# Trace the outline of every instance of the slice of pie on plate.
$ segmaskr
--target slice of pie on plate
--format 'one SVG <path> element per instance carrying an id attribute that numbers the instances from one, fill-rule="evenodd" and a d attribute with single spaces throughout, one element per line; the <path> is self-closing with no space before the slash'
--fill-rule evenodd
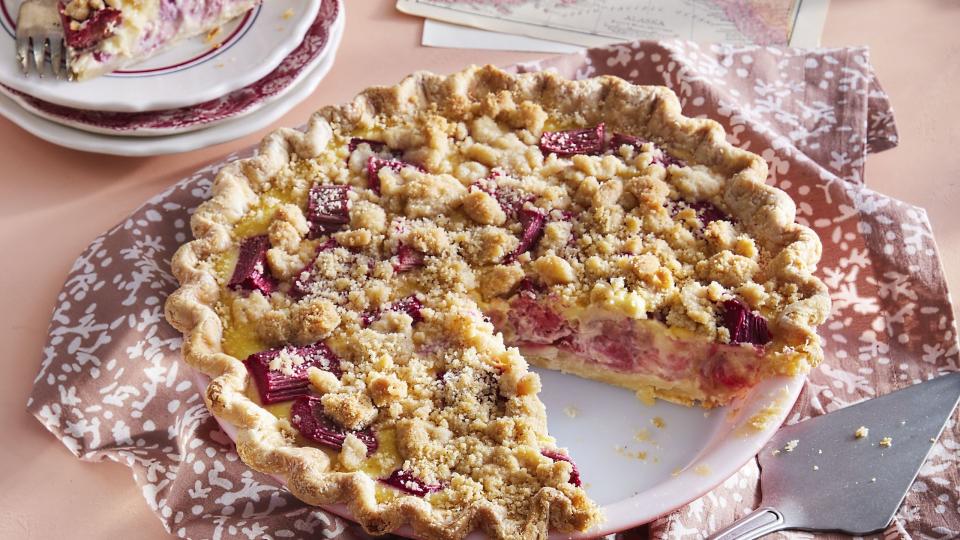
<path id="1" fill-rule="evenodd" d="M 223 24 L 253 8 L 261 0 L 59 0 L 57 7 L 60 14 L 67 46 L 67 68 L 76 80 L 88 79 L 142 61 L 180 40 L 213 31 Z"/>
<path id="2" fill-rule="evenodd" d="M 479 528 L 496 538 L 543 538 L 549 530 L 582 532 L 603 518 L 585 493 L 574 461 L 547 432 L 539 380 L 525 361 L 634 389 L 640 396 L 711 407 L 729 403 L 766 376 L 806 372 L 823 357 L 815 331 L 830 309 L 824 285 L 812 275 L 821 247 L 814 232 L 794 222 L 794 204 L 785 193 L 764 184 L 768 169 L 760 156 L 730 146 L 717 122 L 682 117 L 677 98 L 667 88 L 635 86 L 613 76 L 570 82 L 549 73 L 514 75 L 486 66 L 446 76 L 419 72 L 393 87 L 368 89 L 347 105 L 322 109 L 303 131 L 282 129 L 265 138 L 257 157 L 232 163 L 218 174 L 211 199 L 196 211 L 191 223 L 196 238 L 179 249 L 171 264 L 181 286 L 167 301 L 167 319 L 185 335 L 185 360 L 213 378 L 204 395 L 212 412 L 238 427 L 237 449 L 248 466 L 283 477 L 294 494 L 310 504 L 346 503 L 355 519 L 374 534 L 409 525 L 423 538 L 455 539 Z"/>

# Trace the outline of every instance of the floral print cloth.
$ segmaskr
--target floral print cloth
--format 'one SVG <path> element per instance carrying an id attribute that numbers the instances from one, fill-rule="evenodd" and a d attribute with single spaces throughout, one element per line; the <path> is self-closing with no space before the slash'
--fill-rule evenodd
<path id="1" fill-rule="evenodd" d="M 831 291 L 834 312 L 821 330 L 827 361 L 812 373 L 787 422 L 796 422 L 960 368 L 955 320 L 926 212 L 868 189 L 863 176 L 866 154 L 893 148 L 898 142 L 891 107 L 869 64 L 868 52 L 862 48 L 803 50 L 769 47 L 735 47 L 675 41 L 622 44 L 516 66 L 517 71 L 552 69 L 573 78 L 613 74 L 637 83 L 668 85 L 680 96 L 685 115 L 710 117 L 723 124 L 732 143 L 761 155 L 770 164 L 769 182 L 788 192 L 796 202 L 798 220 L 816 229 L 825 245 L 819 274 Z M 162 306 L 167 295 L 178 286 L 169 271 L 169 258 L 190 235 L 189 214 L 207 197 L 215 172 L 227 161 L 252 154 L 251 148 L 198 171 L 145 203 L 126 220 L 93 241 L 75 263 L 60 294 L 28 409 L 79 458 L 88 461 L 113 460 L 129 466 L 146 502 L 173 535 L 191 538 L 366 538 L 356 526 L 329 513 L 300 503 L 268 476 L 251 471 L 240 462 L 232 444 L 205 408 L 192 373 L 180 360 L 180 334 L 164 322 Z M 955 538 L 960 536 L 960 426 L 952 419 L 883 538 Z M 625 538 L 701 538 L 749 512 L 759 502 L 758 467 L 754 460 L 708 494 L 642 528 L 621 534 Z M 812 533 L 784 533 L 785 537 L 810 538 Z"/>

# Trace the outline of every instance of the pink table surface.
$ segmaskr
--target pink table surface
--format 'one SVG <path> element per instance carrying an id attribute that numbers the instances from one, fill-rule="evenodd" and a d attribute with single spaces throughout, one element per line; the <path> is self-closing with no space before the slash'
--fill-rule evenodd
<path id="1" fill-rule="evenodd" d="M 39 140 L 0 117 L 0 248 L 4 271 L 0 281 L 0 296 L 5 310 L 0 329 L 0 343 L 4 343 L 0 399 L 0 539 L 67 538 L 78 540 L 110 538 L 169 539 L 158 520 L 151 514 L 125 468 L 113 463 L 93 464 L 79 462 L 24 409 L 40 359 L 40 352 L 55 297 L 73 260 L 92 238 L 124 217 L 141 202 L 212 159 L 258 141 L 268 129 L 220 146 L 178 155 L 149 158 L 119 158 L 69 151 Z M 960 5 L 934 0 L 910 3 L 909 10 L 898 0 L 834 0 L 830 6 L 823 41 L 824 46 L 867 45 L 872 48 L 872 63 L 893 104 L 902 141 L 898 148 L 868 158 L 866 180 L 874 189 L 922 207 L 929 212 L 951 290 L 960 292 L 960 154 L 956 147 L 960 132 L 960 68 L 955 61 L 960 49 L 955 30 L 960 22 Z M 336 64 L 315 93 L 273 126 L 299 125 L 311 111 L 323 105 L 345 101 L 362 88 L 376 84 L 392 84 L 415 69 L 450 72 L 472 63 L 505 64 L 539 58 L 541 54 L 420 48 L 421 19 L 398 14 L 391 0 L 349 2 L 346 30 Z"/>

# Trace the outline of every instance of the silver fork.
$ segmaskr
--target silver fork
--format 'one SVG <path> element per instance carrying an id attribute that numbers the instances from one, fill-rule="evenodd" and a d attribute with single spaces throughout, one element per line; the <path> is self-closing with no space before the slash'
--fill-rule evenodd
<path id="1" fill-rule="evenodd" d="M 46 70 L 47 61 L 55 78 L 72 80 L 73 76 L 66 63 L 68 53 L 64 38 L 64 34 L 56 0 L 26 0 L 20 5 L 17 22 L 16 35 L 17 59 L 25 76 L 31 72 L 31 63 L 38 76 L 42 78 Z"/>

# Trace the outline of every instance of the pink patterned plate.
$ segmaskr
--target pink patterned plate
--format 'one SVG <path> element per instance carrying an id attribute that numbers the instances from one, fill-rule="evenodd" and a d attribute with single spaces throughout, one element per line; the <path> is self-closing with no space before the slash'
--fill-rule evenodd
<path id="1" fill-rule="evenodd" d="M 30 112 L 52 121 L 84 131 L 112 135 L 135 136 L 157 136 L 178 134 L 209 127 L 225 121 L 245 116 L 282 97 L 331 52 L 331 28 L 344 11 L 339 0 L 324 0 L 302 43 L 281 62 L 279 66 L 267 75 L 254 83 L 218 98 L 189 107 L 130 113 L 76 109 L 41 100 L 1 84 L 0 90 Z"/>

